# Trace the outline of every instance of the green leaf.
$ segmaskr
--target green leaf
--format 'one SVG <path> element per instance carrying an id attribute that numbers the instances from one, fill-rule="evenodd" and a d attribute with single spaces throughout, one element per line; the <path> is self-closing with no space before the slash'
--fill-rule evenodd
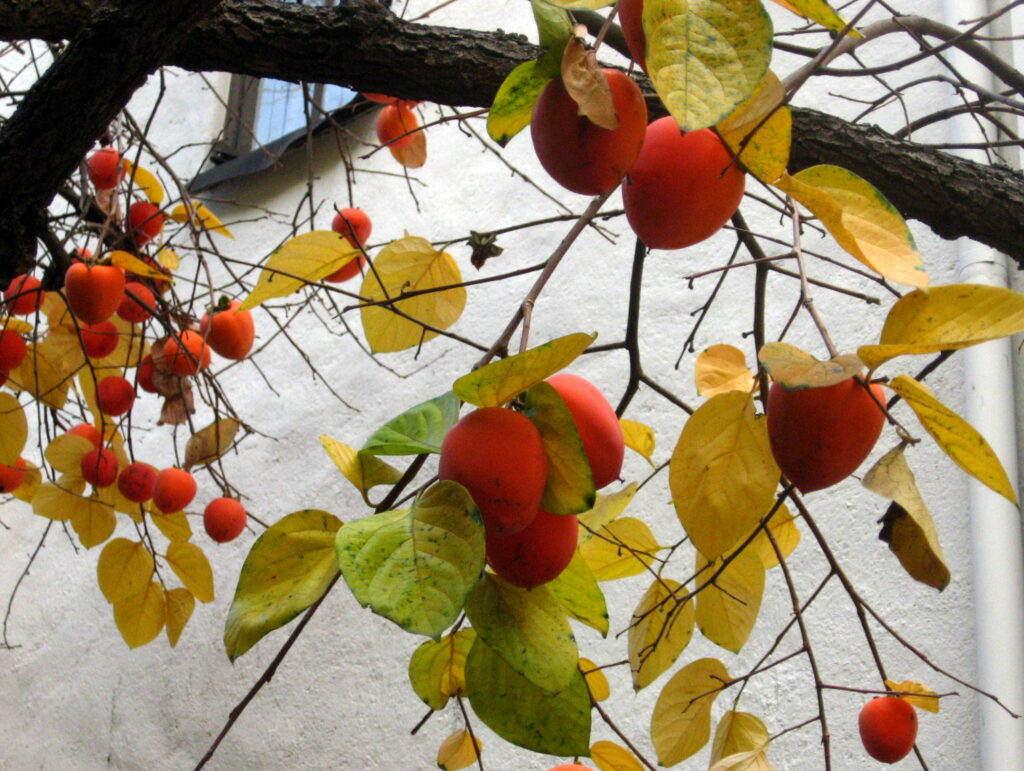
<path id="1" fill-rule="evenodd" d="M 590 510 L 594 504 L 596 495 L 590 465 L 572 414 L 559 394 L 551 385 L 543 382 L 530 387 L 524 394 L 525 414 L 534 424 L 540 433 L 548 459 L 548 472 L 541 508 L 553 514 L 579 514 Z"/>
<path id="2" fill-rule="evenodd" d="M 573 26 L 569 16 L 565 9 L 561 8 L 546 0 L 531 0 L 532 9 L 538 29 L 540 45 L 545 51 L 536 64 L 535 72 L 542 77 L 552 78 L 561 76 L 561 65 L 563 50 L 573 34 Z"/>
<path id="3" fill-rule="evenodd" d="M 643 22 L 647 43 L 646 63 L 653 85 L 670 113 L 685 132 L 713 125 L 730 114 L 735 107 L 753 93 L 767 70 L 772 52 L 772 23 L 761 2 L 754 0 L 644 0 Z"/>
<path id="4" fill-rule="evenodd" d="M 451 696 L 462 694 L 465 689 L 465 666 L 466 658 L 477 637 L 475 630 L 467 628 L 446 636 L 437 641 L 427 640 L 420 645 L 411 657 L 409 665 L 409 678 L 415 692 L 432 710 L 440 710 L 445 706 Z"/>
<path id="5" fill-rule="evenodd" d="M 564 610 L 556 598 L 542 586 L 527 590 L 516 587 L 489 573 L 474 588 L 465 602 L 465 610 L 479 637 L 517 672 L 534 684 L 546 690 L 557 692 L 566 686 L 577 671 L 578 650 Z"/>
<path id="6" fill-rule="evenodd" d="M 405 455 L 427 453 L 439 453 L 446 433 L 459 419 L 460 401 L 452 391 L 422 403 L 406 411 L 377 430 L 366 442 L 360 452 L 369 455 Z"/>
<path id="7" fill-rule="evenodd" d="M 454 482 L 442 480 L 418 496 L 411 509 L 384 512 L 350 523 L 338 533 L 336 544 L 339 564 L 343 575 L 358 602 L 413 633 L 436 637 L 455 622 L 484 565 L 485 546 L 483 525 L 479 512 L 465 488 Z"/>
<path id="8" fill-rule="evenodd" d="M 552 77 L 541 76 L 536 73 L 537 62 L 532 60 L 518 65 L 504 80 L 495 97 L 487 118 L 487 128 L 489 136 L 499 145 L 504 146 L 518 133 L 531 123 L 533 109 L 543 89 L 550 81 Z"/>
<path id="9" fill-rule="evenodd" d="M 580 553 L 576 551 L 570 563 L 561 574 L 544 586 L 555 597 L 572 617 L 600 632 L 606 638 L 609 630 L 609 617 L 605 597 L 593 573 Z"/>
<path id="10" fill-rule="evenodd" d="M 563 756 L 582 756 L 588 754 L 591 723 L 591 704 L 588 688 L 582 675 L 577 669 L 566 687 L 554 693 L 537 686 L 519 674 L 478 637 L 470 651 L 466 664 L 466 684 L 468 697 L 475 713 L 485 724 L 506 741 L 534 752 Z"/>
<path id="11" fill-rule="evenodd" d="M 235 593 L 225 626 L 224 641 L 228 656 L 233 661 L 246 652 L 268 633 L 284 625 L 321 598 L 339 572 L 334 549 L 335 535 L 343 523 L 331 514 L 318 510 L 302 510 L 287 515 L 267 529 L 254 543 L 241 569 Z"/>

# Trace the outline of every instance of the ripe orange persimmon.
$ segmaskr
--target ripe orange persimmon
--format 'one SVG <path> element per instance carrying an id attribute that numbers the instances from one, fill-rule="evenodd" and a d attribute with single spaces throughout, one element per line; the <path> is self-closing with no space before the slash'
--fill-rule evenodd
<path id="1" fill-rule="evenodd" d="M 156 476 L 152 498 L 154 505 L 161 511 L 165 513 L 173 513 L 183 510 L 194 498 L 197 491 L 197 484 L 193 476 L 189 472 L 179 468 L 168 468 L 159 472 Z"/>
<path id="2" fill-rule="evenodd" d="M 97 404 L 103 414 L 116 417 L 123 415 L 130 411 L 136 397 L 135 389 L 126 378 L 119 376 L 109 376 L 102 379 L 97 383 L 96 394 Z"/>
<path id="3" fill-rule="evenodd" d="M 87 356 L 91 358 L 103 358 L 109 355 L 116 349 L 119 339 L 119 332 L 111 321 L 103 321 L 95 324 L 83 324 L 80 329 L 80 337 Z"/>
<path id="4" fill-rule="evenodd" d="M 154 354 L 153 360 L 156 367 L 162 370 L 183 376 L 194 376 L 209 366 L 211 359 L 210 349 L 199 332 L 192 330 L 184 330 L 178 336 L 165 339 L 158 354 Z"/>
<path id="5" fill-rule="evenodd" d="M 440 479 L 457 481 L 467 489 L 480 510 L 487 532 L 496 535 L 516 533 L 527 527 L 537 515 L 547 478 L 548 460 L 539 431 L 528 418 L 512 410 L 499 407 L 488 407 L 475 410 L 464 417 L 447 433 L 442 445 L 438 474 Z"/>
<path id="6" fill-rule="evenodd" d="M 646 37 L 642 26 L 643 0 L 618 0 L 617 6 L 618 10 L 617 19 L 621 27 L 631 58 L 647 73 L 646 58 Z"/>
<path id="7" fill-rule="evenodd" d="M 233 300 L 212 315 L 206 313 L 201 319 L 200 332 L 212 350 L 225 358 L 236 360 L 244 359 L 252 349 L 255 333 L 254 323 L 251 310 L 238 310 L 241 305 L 241 301 Z"/>
<path id="8" fill-rule="evenodd" d="M 819 490 L 835 484 L 853 473 L 874 447 L 884 424 L 885 416 L 879 404 L 884 404 L 884 392 L 879 384 L 869 386 L 878 403 L 854 377 L 830 386 L 787 391 L 780 383 L 773 383 L 769 392 L 767 411 L 767 427 L 772 453 L 784 475 L 803 493 Z"/>
<path id="9" fill-rule="evenodd" d="M 419 121 L 414 111 L 405 103 L 400 101 L 395 103 L 386 105 L 377 116 L 376 125 L 376 130 L 379 142 L 393 149 L 399 149 L 410 145 L 413 141 L 413 132 L 420 127 Z"/>
<path id="10" fill-rule="evenodd" d="M 352 247 L 363 248 L 372 230 L 372 224 L 368 216 L 360 208 L 350 207 L 339 210 L 332 222 L 332 230 L 345 237 Z M 323 280 L 336 283 L 350 279 L 359 274 L 367 259 L 360 255 Z"/>
<path id="11" fill-rule="evenodd" d="M 228 497 L 221 497 L 213 500 L 205 507 L 203 519 L 205 530 L 214 541 L 221 543 L 229 542 L 235 538 L 244 530 L 247 519 L 246 511 L 239 501 Z"/>
<path id="12" fill-rule="evenodd" d="M 10 493 L 17 489 L 22 483 L 27 473 L 27 463 L 24 458 L 19 457 L 13 465 L 9 465 L 0 463 L 0 494 L 5 494 Z"/>
<path id="13" fill-rule="evenodd" d="M 569 373 L 558 373 L 546 381 L 559 393 L 572 415 L 590 465 L 595 487 L 600 489 L 618 478 L 621 471 L 625 448 L 624 436 L 616 413 L 599 389 L 582 377 Z"/>
<path id="14" fill-rule="evenodd" d="M 545 87 L 534 107 L 530 127 L 535 151 L 542 166 L 553 179 L 568 190 L 585 195 L 596 195 L 608 192 L 617 186 L 637 158 L 643 145 L 647 119 L 646 103 L 639 88 L 631 78 L 616 70 L 604 69 L 619 125 L 612 131 L 598 126 L 579 113 L 579 106 L 567 91 L 561 78 L 554 79 Z"/>
<path id="15" fill-rule="evenodd" d="M 116 148 L 110 146 L 101 148 L 90 155 L 86 161 L 87 173 L 91 181 L 97 190 L 109 190 L 115 187 L 120 179 L 123 179 L 127 171 L 121 161 L 119 153 Z"/>
<path id="16" fill-rule="evenodd" d="M 148 201 L 138 201 L 129 206 L 128 217 L 128 226 L 137 245 L 142 245 L 157 237 L 162 230 L 164 222 L 164 216 L 159 207 Z"/>
<path id="17" fill-rule="evenodd" d="M 117 485 L 120 492 L 126 499 L 136 503 L 142 503 L 152 498 L 155 486 L 157 471 L 152 465 L 141 462 L 134 462 L 122 469 L 117 479 Z"/>
<path id="18" fill-rule="evenodd" d="M 123 298 L 116 311 L 117 315 L 123 320 L 133 323 L 140 323 L 148 319 L 153 315 L 149 309 L 156 307 L 155 294 L 150 288 L 138 281 L 131 281 L 126 284 Z"/>
<path id="19" fill-rule="evenodd" d="M 102 441 L 102 435 L 99 429 L 92 425 L 88 424 L 79 424 L 65 432 L 70 435 L 78 435 L 89 440 L 96 449 L 100 448 Z"/>
<path id="20" fill-rule="evenodd" d="M 157 393 L 153 380 L 153 376 L 154 364 L 152 354 L 148 354 L 140 361 L 136 375 L 136 380 L 138 387 L 147 392 L 152 393 Z"/>
<path id="21" fill-rule="evenodd" d="M 78 319 L 87 324 L 96 324 L 109 319 L 117 309 L 123 299 L 125 284 L 125 274 L 122 268 L 110 265 L 91 265 L 81 262 L 74 262 L 65 273 L 64 289 L 68 304 L 72 312 Z"/>
<path id="22" fill-rule="evenodd" d="M 647 128 L 642 150 L 630 170 L 622 189 L 625 211 L 631 228 L 647 247 L 661 249 L 678 249 L 698 243 L 716 233 L 734 214 L 743 196 L 745 177 L 717 135 L 709 129 L 682 133 L 672 116 L 653 121 Z"/>
<path id="23" fill-rule="evenodd" d="M 45 296 L 45 292 L 40 289 L 41 283 L 36 277 L 26 274 L 21 274 L 12 279 L 3 294 L 8 312 L 12 315 L 29 315 L 35 313 L 39 308 Z"/>
<path id="24" fill-rule="evenodd" d="M 908 702 L 898 697 L 888 696 L 874 698 L 863 707 L 859 715 L 859 730 L 865 750 L 875 759 L 884 763 L 894 763 L 905 757 L 913 748 L 918 730 L 918 721 L 915 708 Z"/>
<path id="25" fill-rule="evenodd" d="M 107 448 L 99 448 L 87 452 L 82 458 L 80 467 L 83 478 L 95 488 L 107 487 L 113 484 L 118 475 L 117 461 L 113 451 Z"/>
<path id="26" fill-rule="evenodd" d="M 19 366 L 27 355 L 27 343 L 21 335 L 12 329 L 6 329 L 0 328 L 0 372 L 8 373 Z"/>
<path id="27" fill-rule="evenodd" d="M 498 575 L 516 586 L 530 588 L 549 582 L 562 573 L 572 559 L 576 549 L 578 536 L 578 518 L 574 515 L 555 515 L 541 509 L 531 523 L 524 529 L 510 535 L 496 535 L 489 531 L 486 534 L 486 554 L 488 563 Z"/>

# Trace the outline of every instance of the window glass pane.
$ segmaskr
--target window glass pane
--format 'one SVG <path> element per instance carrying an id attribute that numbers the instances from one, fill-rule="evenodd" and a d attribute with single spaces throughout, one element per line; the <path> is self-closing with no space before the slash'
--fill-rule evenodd
<path id="1" fill-rule="evenodd" d="M 326 84 L 323 88 L 322 104 L 321 105 L 326 112 L 336 110 L 352 101 L 358 93 L 342 86 L 330 84 Z"/>
<path id="2" fill-rule="evenodd" d="M 262 83 L 255 130 L 256 140 L 261 144 L 267 143 L 289 132 L 305 126 L 305 112 L 301 86 L 289 82 L 264 78 Z"/>

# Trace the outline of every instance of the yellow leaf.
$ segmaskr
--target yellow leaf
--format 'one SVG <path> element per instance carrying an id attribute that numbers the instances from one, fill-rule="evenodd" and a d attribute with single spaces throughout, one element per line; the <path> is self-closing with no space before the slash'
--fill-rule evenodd
<path id="1" fill-rule="evenodd" d="M 47 446 L 44 452 L 44 456 L 47 462 L 57 471 L 81 476 L 81 461 L 84 456 L 95 448 L 90 440 L 76 434 L 62 434 L 54 438 Z"/>
<path id="2" fill-rule="evenodd" d="M 241 311 L 251 309 L 270 299 L 286 296 L 296 292 L 306 285 L 324 278 L 360 255 L 359 250 L 353 247 L 340 235 L 332 231 L 318 231 L 301 234 L 287 241 L 269 256 L 262 269 L 256 286 L 240 307 Z"/>
<path id="3" fill-rule="evenodd" d="M 105 542 L 113 532 L 116 526 L 116 516 L 112 506 L 105 503 L 94 496 L 89 498 L 78 497 L 74 498 L 75 504 L 70 517 L 71 524 L 78 535 L 81 543 L 87 549 Z"/>
<path id="4" fill-rule="evenodd" d="M 132 648 L 139 647 L 153 640 L 163 628 L 166 620 L 166 610 L 164 590 L 157 581 L 151 581 L 142 591 L 137 594 L 114 603 L 113 610 L 116 624 L 125 642 Z"/>
<path id="5" fill-rule="evenodd" d="M 880 459 L 865 476 L 862 483 L 866 488 L 893 502 L 883 519 L 883 525 L 880 538 L 887 543 L 904 568 L 913 578 L 941 591 L 949 584 L 950 575 L 933 520 L 918 490 L 914 476 L 904 456 L 904 446 L 900 445 Z"/>
<path id="6" fill-rule="evenodd" d="M 782 554 L 783 558 L 787 558 L 795 549 L 799 543 L 801 535 L 794 516 L 783 503 L 772 517 L 767 527 Z M 766 571 L 779 565 L 778 555 L 766 533 L 763 529 L 755 538 L 751 547 L 757 551 Z"/>
<path id="7" fill-rule="evenodd" d="M 862 372 L 864 367 L 859 358 L 853 354 L 840 355 L 826 361 L 819 360 L 793 345 L 782 342 L 774 342 L 764 345 L 758 355 L 758 359 L 772 378 L 789 390 L 817 387 L 824 387 L 834 385 Z"/>
<path id="8" fill-rule="evenodd" d="M 998 457 L 983 436 L 960 416 L 940 402 L 925 385 L 902 373 L 890 381 L 890 387 L 904 398 L 928 432 L 944 452 L 963 470 L 1016 505 L 1018 500 L 1010 480 Z"/>
<path id="9" fill-rule="evenodd" d="M 214 590 L 212 570 L 206 556 L 198 546 L 190 543 L 176 541 L 169 544 L 167 551 L 166 558 L 168 564 L 187 589 L 201 602 L 211 602 L 214 598 Z"/>
<path id="10" fill-rule="evenodd" d="M 152 203 L 158 205 L 163 202 L 165 195 L 163 187 L 154 175 L 143 167 L 134 165 L 126 157 L 123 162 L 128 175 L 132 180 L 135 187 L 143 192 Z"/>
<path id="11" fill-rule="evenodd" d="M 438 641 L 428 639 L 417 648 L 409 662 L 409 678 L 415 692 L 425 703 L 435 711 L 443 708 L 451 696 L 462 695 L 465 691 L 465 666 L 466 658 L 476 638 L 476 632 L 471 628 L 466 628 L 445 636 Z"/>
<path id="12" fill-rule="evenodd" d="M 774 766 L 767 760 L 766 748 L 760 748 L 730 755 L 719 760 L 710 767 L 708 771 L 773 771 Z"/>
<path id="13" fill-rule="evenodd" d="M 920 683 L 913 681 L 907 681 L 897 682 L 886 679 L 885 684 L 887 688 L 912 705 L 926 711 L 936 714 L 940 712 L 940 700 L 934 691 Z"/>
<path id="14" fill-rule="evenodd" d="M 28 435 L 28 428 L 27 419 L 22 406 L 15 397 L 8 393 L 0 393 L 0 464 L 7 465 L 15 464 L 26 444 Z"/>
<path id="15" fill-rule="evenodd" d="M 122 268 L 127 272 L 152 279 L 164 281 L 174 281 L 167 273 L 153 267 L 127 251 L 114 250 L 108 254 L 111 264 Z"/>
<path id="16" fill-rule="evenodd" d="M 628 577 L 645 572 L 659 549 L 661 548 L 647 524 L 638 518 L 624 517 L 611 522 L 599 530 L 595 535 L 580 546 L 580 552 L 597 581 L 605 581 Z"/>
<path id="17" fill-rule="evenodd" d="M 754 414 L 753 400 L 750 394 L 732 391 L 711 398 L 690 417 L 681 433 L 671 459 L 669 483 L 678 517 L 697 549 L 710 558 L 721 555 L 740 538 L 750 532 L 771 507 L 780 473 L 771 453 L 764 419 Z"/>
<path id="18" fill-rule="evenodd" d="M 643 771 L 643 767 L 634 754 L 625 748 L 611 741 L 603 740 L 593 744 L 590 749 L 590 757 L 600 771 Z"/>
<path id="19" fill-rule="evenodd" d="M 51 346 L 45 340 L 41 344 L 29 344 L 26 356 L 20 365 L 9 373 L 8 387 L 18 391 L 25 391 L 33 395 L 47 406 L 56 409 L 62 409 L 65 404 L 70 386 L 69 371 L 64 367 L 65 361 L 53 351 Z M 84 357 L 76 339 L 77 352 L 71 361 L 84 362 Z"/>
<path id="20" fill-rule="evenodd" d="M 697 626 L 705 637 L 720 646 L 735 653 L 743 647 L 755 625 L 761 604 L 765 582 L 765 569 L 757 549 L 749 545 L 733 559 L 710 585 L 708 580 L 721 568 L 722 558 L 709 562 L 698 552 L 696 556 L 696 569 L 698 588 L 695 619 Z"/>
<path id="21" fill-rule="evenodd" d="M 186 542 L 190 540 L 192 533 L 191 527 L 184 512 L 176 512 L 169 514 L 164 514 L 153 507 L 149 512 L 150 520 L 170 542 Z"/>
<path id="22" fill-rule="evenodd" d="M 156 258 L 159 264 L 168 270 L 173 271 L 178 269 L 180 265 L 180 257 L 175 251 L 169 248 L 163 248 L 157 253 Z M 168 279 L 167 274 L 161 274 L 163 279 Z"/>
<path id="23" fill-rule="evenodd" d="M 747 366 L 744 353 L 732 345 L 718 344 L 710 347 L 699 354 L 695 366 L 695 380 L 698 393 L 706 398 L 731 391 L 752 392 L 754 385 L 754 376 Z"/>
<path id="24" fill-rule="evenodd" d="M 530 123 L 534 106 L 540 94 L 551 78 L 538 75 L 536 71 L 536 60 L 532 60 L 522 63 L 512 70 L 499 88 L 487 117 L 487 131 L 491 138 L 500 145 L 504 146 L 509 140 Z"/>
<path id="25" fill-rule="evenodd" d="M 716 659 L 703 658 L 690 663 L 670 679 L 659 696 L 652 715 L 651 726 L 651 738 L 661 765 L 668 766 L 674 765 L 698 752 L 710 739 L 710 710 L 717 695 L 731 681 L 724 665 Z"/>
<path id="26" fill-rule="evenodd" d="M 113 603 L 130 597 L 143 591 L 153 576 L 154 562 L 152 555 L 142 543 L 124 538 L 118 538 L 107 543 L 100 555 L 97 567 L 98 584 L 108 602 Z"/>
<path id="27" fill-rule="evenodd" d="M 581 544 L 589 540 L 599 531 L 618 517 L 628 506 L 637 492 L 638 486 L 636 482 L 632 482 L 621 490 L 610 495 L 597 494 L 595 505 L 589 512 L 579 515 L 580 530 L 579 539 Z"/>
<path id="28" fill-rule="evenodd" d="M 80 498 L 86 485 L 80 476 L 61 476 L 55 483 L 47 482 L 41 484 L 32 499 L 32 506 L 35 514 L 57 521 L 65 521 L 70 519 L 78 506 Z"/>
<path id="29" fill-rule="evenodd" d="M 670 667 L 690 642 L 694 626 L 694 601 L 680 602 L 687 593 L 680 583 L 670 579 L 665 578 L 654 580 L 634 611 L 628 633 L 628 656 L 632 673 L 634 689 L 638 691 L 651 683 Z"/>
<path id="30" fill-rule="evenodd" d="M 358 489 L 365 499 L 368 492 L 373 486 L 394 484 L 402 477 L 401 472 L 373 455 L 367 455 L 326 435 L 321 435 L 320 440 L 327 454 L 346 478 Z"/>
<path id="31" fill-rule="evenodd" d="M 878 345 L 863 346 L 857 351 L 860 358 L 872 369 L 897 356 L 907 354 L 923 354 L 963 348 L 1024 331 L 1024 295 L 1005 288 L 971 284 L 955 284 L 910 292 L 896 303 L 887 316 Z"/>
<path id="32" fill-rule="evenodd" d="M 185 626 L 192 615 L 195 605 L 195 598 L 187 589 L 178 587 L 166 591 L 165 599 L 166 611 L 166 631 L 170 647 L 175 647 Z"/>
<path id="33" fill-rule="evenodd" d="M 913 237 L 902 216 L 874 186 L 854 173 L 836 166 L 818 165 L 806 169 L 793 176 L 785 175 L 775 184 L 817 216 L 843 249 L 874 271 L 896 283 L 917 287 L 925 287 L 929 280 L 914 242 Z"/>
<path id="34" fill-rule="evenodd" d="M 397 147 L 393 144 L 389 144 L 388 148 L 392 155 L 403 167 L 413 169 L 423 167 L 427 159 L 426 136 L 424 130 L 419 130 L 410 135 L 411 139 L 410 143 Z"/>
<path id="35" fill-rule="evenodd" d="M 199 201 L 191 201 L 193 215 L 191 219 L 193 227 L 199 227 L 214 232 L 218 232 L 233 239 L 233 235 L 217 216 Z M 189 216 L 187 208 L 183 203 L 178 203 L 169 215 L 173 220 L 180 223 L 189 222 Z"/>
<path id="36" fill-rule="evenodd" d="M 652 456 L 655 449 L 655 436 L 652 428 L 646 424 L 622 418 L 620 422 L 626 446 L 641 455 L 653 466 Z"/>
<path id="37" fill-rule="evenodd" d="M 476 763 L 482 750 L 482 743 L 480 739 L 474 736 L 464 729 L 459 729 L 445 739 L 440 746 L 437 755 L 437 766 L 446 771 L 458 771 Z"/>
<path id="38" fill-rule="evenodd" d="M 773 0 L 779 5 L 803 17 L 821 24 L 825 28 L 835 32 L 840 32 L 845 28 L 847 23 L 823 0 Z M 851 29 L 848 34 L 852 37 L 864 37 L 855 29 Z"/>
<path id="39" fill-rule="evenodd" d="M 764 76 L 752 95 L 738 105 L 733 112 L 716 126 L 717 131 L 746 169 L 759 179 L 767 183 L 775 182 L 786 170 L 789 161 L 792 132 L 792 119 L 790 107 L 784 104 L 786 90 L 775 74 L 769 70 Z"/>
<path id="40" fill-rule="evenodd" d="M 731 710 L 725 713 L 720 720 L 716 729 L 711 752 L 710 763 L 713 768 L 720 761 L 736 754 L 763 750 L 769 742 L 769 734 L 763 722 L 756 716 L 750 713 Z M 723 768 L 736 768 L 730 765 Z"/>
<path id="41" fill-rule="evenodd" d="M 460 284 L 463 279 L 456 263 L 449 253 L 437 251 L 424 237 L 407 236 L 391 243 L 382 249 L 374 261 L 374 270 L 367 271 L 359 294 L 371 301 L 392 300 L 390 304 L 361 306 L 361 318 L 367 340 L 373 352 L 395 352 L 416 346 L 437 336 L 439 330 L 446 330 L 458 320 L 465 306 L 466 292 L 462 286 L 436 291 L 441 287 Z M 422 292 L 406 299 L 398 299 L 411 292 Z"/>
<path id="42" fill-rule="evenodd" d="M 231 447 L 238 430 L 242 426 L 241 422 L 233 418 L 224 418 L 216 421 L 212 424 L 194 434 L 188 441 L 185 448 L 185 458 L 184 467 L 187 471 L 196 466 L 210 463 L 218 459 Z"/>
<path id="43" fill-rule="evenodd" d="M 35 326 L 27 321 L 13 317 L 4 315 L 0 312 L 0 329 L 9 330 L 23 336 L 29 335 L 35 330 Z"/>
<path id="44" fill-rule="evenodd" d="M 575 333 L 555 339 L 518 354 L 491 363 L 455 380 L 453 388 L 456 395 L 464 401 L 479 407 L 502 406 L 521 392 L 544 380 L 570 364 L 596 339 L 596 334 Z"/>
<path id="45" fill-rule="evenodd" d="M 26 474 L 18 488 L 11 493 L 14 497 L 26 503 L 31 504 L 35 495 L 42 483 L 42 479 L 40 469 L 33 462 L 26 460 L 25 468 Z"/>
<path id="46" fill-rule="evenodd" d="M 607 679 L 602 670 L 598 668 L 596 664 L 590 660 L 582 657 L 579 660 L 579 668 L 586 682 L 592 698 L 595 702 L 600 702 L 606 700 L 610 695 L 610 687 Z"/>

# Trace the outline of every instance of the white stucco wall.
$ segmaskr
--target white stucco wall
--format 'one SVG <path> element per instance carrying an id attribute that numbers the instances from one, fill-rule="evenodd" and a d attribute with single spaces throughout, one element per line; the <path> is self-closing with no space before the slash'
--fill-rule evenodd
<path id="1" fill-rule="evenodd" d="M 122 642 L 95 579 L 98 550 L 77 550 L 56 523 L 14 602 L 7 631 L 15 650 L 1 652 L 0 768 L 191 768 L 292 629 L 276 631 L 232 666 L 222 651 L 221 634 L 240 565 L 256 536 L 249 532 L 227 546 L 196 536 L 212 559 L 218 598 L 198 608 L 174 651 L 162 640 L 130 652 Z M 256 430 L 224 464 L 252 513 L 268 523 L 301 508 L 323 508 L 348 521 L 370 513 L 320 449 L 321 432 L 357 446 L 382 422 L 417 402 L 444 392 L 479 356 L 444 338 L 428 343 L 417 360 L 411 351 L 371 360 L 331 317 L 335 308 L 314 297 L 314 313 L 298 314 L 288 328 L 348 407 L 316 380 L 295 350 L 280 337 L 221 380 L 237 413 Z M 407 658 L 421 641 L 358 606 L 344 586 L 336 587 L 267 687 L 252 702 L 209 765 L 217 769 L 430 769 L 439 741 L 462 724 L 454 704 L 410 738 L 425 709 L 407 685 Z M 886 504 L 851 480 L 807 499 L 840 563 L 868 601 L 934 663 L 969 681 L 975 673 L 964 476 L 926 440 L 908 454 L 923 494 L 932 510 L 954 579 L 942 595 L 909 579 L 876 534 Z M 317 227 L 328 228 L 333 205 L 360 205 L 374 220 L 374 245 L 411 233 L 442 241 L 559 213 L 557 208 L 449 122 L 428 130 L 429 162 L 411 176 L 419 207 L 387 151 L 358 162 L 354 198 L 349 202 L 335 140 L 321 137 L 312 150 Z M 600 343 L 618 340 L 624 325 L 633 240 L 623 217 L 603 224 L 617 236 L 614 244 L 588 231 L 572 249 L 534 310 L 532 340 L 539 342 L 574 331 L 598 331 Z M 695 405 L 692 353 L 675 370 L 673 362 L 716 278 L 702 278 L 689 287 L 685 275 L 726 262 L 734 239 L 725 233 L 683 252 L 654 252 L 647 261 L 642 325 L 645 372 Z M 229 257 L 257 261 L 285 236 L 282 227 L 260 218 L 266 209 L 289 220 L 306 188 L 307 157 L 303 150 L 283 158 L 281 168 L 218 188 L 206 199 L 238 237 L 216 242 Z M 940 692 L 960 692 L 942 703 L 941 715 L 921 715 L 920 747 L 932 770 L 976 768 L 977 698 L 912 656 L 871 624 L 893 680 L 920 680 Z M 863 636 L 846 596 L 834 580 L 806 617 L 825 682 L 864 688 L 880 687 Z M 222 115 L 201 78 L 174 73 L 151 139 L 165 154 L 185 142 L 210 141 Z M 773 734 L 815 714 L 814 695 L 805 659 L 797 657 L 750 685 L 739 708 L 760 714 Z M 843 276 L 844 286 L 884 299 L 881 309 L 819 288 L 814 295 L 841 352 L 874 340 L 891 299 L 872 281 Z M 740 346 L 753 362 L 750 328 L 753 272 L 731 274 L 695 340 L 697 351 L 717 342 Z M 719 656 L 734 675 L 745 672 L 769 646 L 791 614 L 785 583 L 777 570 L 770 573 L 758 626 L 740 657 L 721 650 L 696 636 L 680 661 Z M 0 597 L 7 598 L 47 524 L 17 501 L 0 502 Z M 456 331 L 486 344 L 495 337 L 534 278 L 473 287 Z M 602 664 L 626 658 L 622 631 L 648 581 L 641 577 L 605 584 L 614 631 L 604 642 L 590 629 L 576 628 L 582 654 Z M 864 696 L 832 690 L 826 694 L 835 769 L 869 768 L 857 736 L 856 717 Z M 528 3 L 465 1 L 434 13 L 431 23 L 531 31 Z M 646 737 L 653 702 L 669 675 L 634 697 L 625 666 L 609 671 L 614 719 L 654 758 Z M 500 237 L 505 252 L 479 275 L 532 265 L 547 257 L 570 225 L 562 222 Z M 188 433 L 155 426 L 156 398 L 146 395 L 137 407 L 135 445 L 138 456 L 158 466 L 171 464 Z M 658 463 L 668 459 L 684 417 L 650 390 L 642 389 L 626 415 L 656 428 Z M 664 544 L 681 538 L 663 473 L 640 493 L 629 512 L 647 520 Z M 820 769 L 819 730 L 813 726 L 781 736 L 769 755 L 779 769 Z M 627 377 L 623 353 L 588 356 L 573 366 L 617 401 Z M 547 769 L 555 762 L 508 746 L 473 721 L 484 740 L 487 769 Z M 918 245 L 936 285 L 955 281 L 955 249 L 912 222 Z M 505 150 L 514 165 L 577 213 L 587 200 L 562 191 L 540 170 L 525 134 Z M 804 541 L 791 560 L 801 597 L 807 597 L 828 569 L 804 526 Z M 774 276 L 769 284 L 769 339 L 777 337 L 798 297 L 798 282 Z M 963 382 L 956 358 L 927 381 L 942 399 L 956 406 Z M 852 117 L 862 105 L 827 97 L 826 88 L 810 83 L 796 101 Z M 755 229 L 787 239 L 790 227 L 752 200 L 742 210 Z M 373 117 L 363 117 L 342 140 L 357 157 L 373 135 Z M 803 314 L 788 339 L 823 357 L 824 350 Z M 196 171 L 202 147 L 175 154 L 172 162 L 185 178 Z M 909 109 L 927 111 L 945 95 L 938 88 L 912 93 Z M 865 49 L 866 60 L 883 60 L 907 44 L 894 38 Z M 627 481 L 647 476 L 648 464 L 630 452 L 623 474 Z M 838 85 L 846 96 L 878 95 L 876 87 L 859 80 Z M 220 492 L 202 474 L 194 513 Z M 136 117 L 145 117 L 155 95 L 152 85 L 131 104 Z M 450 248 L 467 278 L 476 277 L 466 246 Z M 876 120 L 894 129 L 902 115 L 889 107 Z M 939 16 L 940 2 L 918 2 L 913 12 Z M 272 324 L 258 316 L 258 343 L 270 339 Z M 885 433 L 872 458 L 896 445 L 892 431 Z M 813 248 L 839 256 L 829 241 L 808 238 Z M 680 767 L 706 768 L 707 749 Z M 616 738 L 596 720 L 592 740 Z M 209 84 L 226 92 L 228 76 L 210 74 Z M 825 279 L 837 274 L 812 262 L 811 274 Z M 772 67 L 784 75 L 793 62 L 780 55 Z M 196 425 L 209 423 L 210 410 L 200 405 Z M 439 117 L 435 106 L 423 105 L 423 119 Z M 690 574 L 683 564 L 669 573 L 682 580 Z M 433 3 L 411 2 L 410 17 Z M 922 436 L 907 409 L 898 414 Z M 799 646 L 792 632 L 779 651 Z M 196 260 L 187 256 L 181 274 L 188 276 Z M 785 13 L 773 6 L 773 17 L 788 24 Z M 751 182 L 747 190 L 763 198 L 764 190 Z M 358 331 L 358 315 L 345 318 Z M 923 362 L 905 364 L 912 374 Z"/>

